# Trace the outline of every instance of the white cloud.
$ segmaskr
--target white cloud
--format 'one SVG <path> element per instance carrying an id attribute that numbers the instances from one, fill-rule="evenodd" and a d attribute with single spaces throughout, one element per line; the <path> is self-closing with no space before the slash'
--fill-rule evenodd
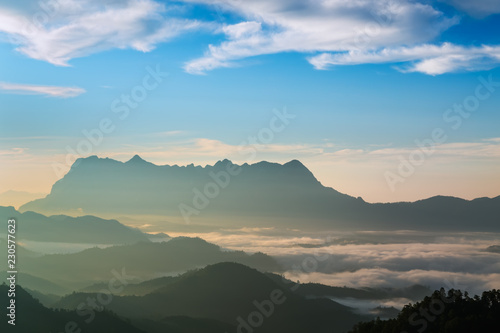
<path id="1" fill-rule="evenodd" d="M 210 5 L 214 10 L 230 12 L 240 20 L 234 24 L 208 23 L 182 17 L 190 14 L 179 5 L 166 4 L 153 0 L 88 0 L 84 1 L 70 0 L 48 1 L 50 10 L 45 10 L 32 0 L 30 5 L 16 10 L 0 8 L 0 29 L 11 43 L 18 45 L 17 50 L 29 57 L 61 66 L 68 66 L 70 60 L 110 49 L 132 49 L 148 53 L 159 44 L 190 31 L 208 28 L 213 32 L 221 33 L 226 39 L 219 44 L 209 45 L 204 55 L 185 64 L 184 68 L 188 73 L 199 74 L 218 68 L 239 66 L 241 60 L 260 55 L 288 52 L 310 53 L 308 61 L 317 69 L 326 69 L 333 65 L 353 65 L 367 63 L 406 63 L 400 70 L 404 72 L 419 72 L 432 75 L 465 70 L 470 71 L 488 69 L 499 64 L 499 46 L 468 47 L 450 44 L 434 45 L 428 44 L 451 26 L 459 23 L 459 17 L 448 17 L 427 2 L 421 3 L 410 0 L 356 0 L 315 0 L 311 1 L 295 0 L 180 0 L 184 3 Z M 500 12 L 498 1 L 486 0 L 470 3 L 464 0 L 444 0 L 460 10 L 476 16 L 483 16 Z"/>
<path id="2" fill-rule="evenodd" d="M 457 18 L 448 18 L 431 6 L 410 1 L 371 1 L 367 0 L 353 1 L 338 0 L 316 1 L 281 0 L 277 1 L 255 0 L 250 2 L 234 0 L 191 0 L 190 2 L 222 5 L 227 9 L 239 13 L 246 21 L 224 27 L 222 31 L 228 39 L 217 46 L 210 45 L 204 57 L 188 62 L 185 66 L 186 71 L 197 74 L 219 67 L 227 67 L 234 66 L 238 60 L 257 55 L 285 52 L 342 52 L 350 50 L 367 50 L 385 47 L 422 43 L 431 40 L 452 25 L 459 23 Z"/>
<path id="3" fill-rule="evenodd" d="M 4 150 L 0 150 L 0 156 L 4 156 L 20 155 L 24 154 L 27 149 L 25 148 L 11 148 L 13 149 Z"/>
<path id="4" fill-rule="evenodd" d="M 186 133 L 185 131 L 177 130 L 173 130 L 171 131 L 167 131 L 155 133 L 152 134 L 153 136 L 166 137 L 178 136 Z"/>
<path id="5" fill-rule="evenodd" d="M 0 82 L 0 90 L 7 91 L 12 93 L 23 94 L 38 94 L 47 96 L 52 97 L 58 97 L 62 98 L 75 97 L 82 94 L 86 92 L 84 89 L 77 87 L 70 87 L 48 86 L 35 85 L 21 84 Z"/>
<path id="6" fill-rule="evenodd" d="M 433 152 L 430 158 L 435 159 L 453 161 L 462 161 L 466 159 L 496 159 L 500 158 L 500 138 L 492 138 L 490 139 L 484 139 L 479 142 L 461 142 L 437 144 L 430 148 Z M 372 149 L 344 149 L 332 150 L 325 148 L 321 155 L 331 160 L 341 159 L 362 160 L 370 160 L 387 161 L 398 160 L 398 156 L 407 156 L 419 149 L 418 145 L 413 147 L 384 148 Z"/>
<path id="7" fill-rule="evenodd" d="M 44 10 L 40 7 L 36 13 L 21 13 L 0 9 L 0 32 L 4 32 L 10 37 L 10 41 L 18 45 L 18 51 L 32 58 L 45 61 L 60 66 L 68 66 L 68 61 L 75 58 L 110 49 L 124 49 L 129 48 L 145 52 L 151 51 L 159 43 L 172 38 L 186 31 L 198 28 L 203 24 L 194 20 L 189 20 L 163 17 L 168 10 L 164 5 L 151 0 L 107 1 L 88 0 L 84 3 L 76 0 L 53 1 L 50 10 Z"/>
<path id="8" fill-rule="evenodd" d="M 385 48 L 375 51 L 353 51 L 335 54 L 325 53 L 309 58 L 309 62 L 317 69 L 326 69 L 331 66 L 340 65 L 348 65 L 382 63 L 410 63 L 408 66 L 399 68 L 401 71 L 412 72 L 420 72 L 431 75 L 436 75 L 450 72 L 461 71 L 470 71 L 488 69 L 500 63 L 500 46 L 491 46 L 469 47 L 459 46 L 448 43 L 444 43 L 441 45 L 434 45 L 426 44 L 410 47 L 405 47 Z"/>
<path id="9" fill-rule="evenodd" d="M 200 237 L 226 248 L 245 251 L 251 253 L 260 251 L 276 257 L 287 271 L 284 276 L 294 281 L 309 282 L 317 282 L 335 286 L 368 287 L 407 287 L 414 284 L 420 284 L 434 289 L 445 288 L 457 288 L 477 293 L 500 286 L 498 254 L 484 252 L 485 248 L 497 242 L 498 233 L 456 233 L 452 235 L 448 233 L 403 231 L 365 232 L 360 231 L 355 233 L 334 231 L 322 235 L 300 231 L 261 228 L 254 230 L 228 230 L 221 232 L 187 234 L 191 237 Z M 303 248 L 296 244 L 322 244 L 336 239 L 350 239 L 377 243 L 334 245 L 321 248 Z M 160 226 L 154 226 L 159 230 L 167 232 L 172 236 L 185 234 L 172 233 Z M 300 266 L 307 262 L 311 266 Z"/>
<path id="10" fill-rule="evenodd" d="M 439 144 L 434 146 L 433 158 L 447 158 L 463 160 L 469 158 L 497 159 L 500 158 L 500 142 L 496 141 L 494 140 L 483 140 L 483 142 L 463 142 Z M 391 148 L 375 150 L 368 153 L 371 155 L 376 155 L 396 158 L 401 155 L 407 156 L 419 147 L 415 147 L 413 148 L 403 148 L 397 149 Z"/>

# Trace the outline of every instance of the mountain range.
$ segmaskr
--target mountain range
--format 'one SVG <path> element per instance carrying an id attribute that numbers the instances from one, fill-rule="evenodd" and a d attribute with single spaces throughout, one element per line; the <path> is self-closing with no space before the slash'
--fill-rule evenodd
<path id="1" fill-rule="evenodd" d="M 38 300 L 34 298 L 24 289 L 19 284 L 16 288 L 15 305 L 16 303 L 16 316 L 15 327 L 7 322 L 8 317 L 4 316 L 0 322 L 0 330 L 3 332 L 18 332 L 22 333 L 35 332 L 75 332 L 82 331 L 98 333 L 147 333 L 129 324 L 124 320 L 109 312 L 103 312 L 97 313 L 95 317 L 91 322 L 87 323 L 83 321 L 76 311 L 67 311 L 55 310 L 44 307 Z M 6 309 L 10 304 L 11 298 L 7 297 L 9 287 L 3 283 L 0 287 L 0 302 L 3 309 Z"/>
<path id="2" fill-rule="evenodd" d="M 238 262 L 265 271 L 279 272 L 283 270 L 275 259 L 262 253 L 257 253 L 250 255 L 242 251 L 230 251 L 222 249 L 218 246 L 207 242 L 199 238 L 178 237 L 165 242 L 141 242 L 129 245 L 118 245 L 105 248 L 94 247 L 77 253 L 65 254 L 53 254 L 34 257 L 18 257 L 23 264 L 23 274 L 28 274 L 39 279 L 25 279 L 25 287 L 43 292 L 47 285 L 46 281 L 50 281 L 64 290 L 75 290 L 89 285 L 96 281 L 108 281 L 117 274 L 125 274 L 134 278 L 127 283 L 137 282 L 155 277 L 176 274 L 211 264 L 226 261 Z M 55 288 L 51 287 L 52 292 L 56 294 Z"/>
<path id="3" fill-rule="evenodd" d="M 269 226 L 318 230 L 343 229 L 383 230 L 404 229 L 408 230 L 499 231 L 500 197 L 469 200 L 452 197 L 438 196 L 414 202 L 382 203 L 367 203 L 361 197 L 356 198 L 339 192 L 332 188 L 323 186 L 301 162 L 294 160 L 284 164 L 265 162 L 237 165 L 228 160 L 219 161 L 215 165 L 199 166 L 156 165 L 146 161 L 137 155 L 125 162 L 94 156 L 78 159 L 65 176 L 54 184 L 50 193 L 44 198 L 32 201 L 20 207 L 20 211 L 34 211 L 47 214 L 57 213 L 123 216 L 155 215 L 175 221 L 208 220 L 231 226 Z"/>
<path id="4" fill-rule="evenodd" d="M 4 207 L 0 206 L 0 236 L 6 234 L 7 230 L 7 223 L 8 219 L 15 218 L 17 221 L 17 239 L 25 241 L 27 240 L 43 242 L 81 243 L 98 244 L 127 244 L 150 240 L 147 235 L 136 229 L 128 227 L 115 220 L 108 220 L 93 216 L 87 216 L 73 217 L 65 215 L 59 215 L 47 216 L 33 212 L 26 212 L 22 213 L 14 209 L 14 207 Z"/>
<path id="5" fill-rule="evenodd" d="M 345 331 L 367 316 L 355 314 L 352 309 L 325 298 L 317 298 L 309 299 L 295 293 L 292 285 L 285 285 L 275 281 L 265 274 L 240 264 L 228 262 L 223 262 L 185 273 L 173 281 L 165 281 L 164 285 L 159 284 L 154 291 L 142 296 L 115 296 L 105 308 L 128 318 L 136 325 L 144 320 L 153 321 L 160 321 L 165 318 L 182 316 L 207 319 L 238 327 L 238 332 L 318 332 Z M 52 306 L 69 310 L 75 309 L 86 300 L 98 298 L 96 293 L 74 293 L 63 298 Z"/>

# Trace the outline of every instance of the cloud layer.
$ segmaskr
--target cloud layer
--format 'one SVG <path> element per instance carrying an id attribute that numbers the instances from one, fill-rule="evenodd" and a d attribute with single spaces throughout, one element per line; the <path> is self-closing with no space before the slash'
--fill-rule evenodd
<path id="1" fill-rule="evenodd" d="M 190 73 L 201 73 L 219 67 L 235 66 L 235 61 L 252 56 L 285 52 L 297 52 L 306 53 L 322 51 L 342 52 L 354 50 L 367 50 L 400 45 L 421 43 L 431 40 L 451 26 L 458 23 L 458 18 L 446 16 L 430 6 L 410 1 L 373 1 L 365 0 L 352 2 L 341 0 L 319 1 L 293 1 L 283 0 L 273 1 L 257 0 L 252 2 L 215 0 L 193 0 L 193 2 L 202 2 L 208 4 L 219 4 L 242 15 L 245 21 L 223 27 L 222 31 L 228 40 L 217 46 L 211 45 L 204 57 L 188 62 L 185 68 Z"/>
<path id="2" fill-rule="evenodd" d="M 445 14 L 430 2 L 380 0 L 376 1 L 317 0 L 313 1 L 289 0 L 185 0 L 175 3 L 150 0 L 106 1 L 53 0 L 40 5 L 27 6 L 31 11 L 0 8 L 0 29 L 20 52 L 31 58 L 46 61 L 55 65 L 67 66 L 72 59 L 112 49 L 132 49 L 144 52 L 152 51 L 158 45 L 190 31 L 207 30 L 222 37 L 222 41 L 208 46 L 204 55 L 184 63 L 187 73 L 203 74 L 215 68 L 241 66 L 242 60 L 261 55 L 294 52 L 303 53 L 315 69 L 327 69 L 333 66 L 384 63 L 396 64 L 402 72 L 418 72 L 433 75 L 459 71 L 473 71 L 487 69 L 500 64 L 499 45 L 468 46 L 454 44 L 450 42 L 434 43 L 447 29 L 460 23 L 459 15 Z M 446 0 L 460 12 L 479 17 L 483 17 L 500 12 L 500 7 L 492 1 L 483 0 L 473 5 L 461 0 Z M 218 15 L 204 16 L 204 22 L 193 16 L 192 6 L 201 6 Z"/>
<path id="3" fill-rule="evenodd" d="M 398 68 L 402 72 L 419 72 L 431 75 L 436 75 L 450 72 L 465 71 L 487 70 L 497 65 L 500 61 L 500 46 L 495 46 L 467 47 L 454 45 L 449 43 L 444 43 L 440 45 L 425 44 L 412 47 L 407 47 L 385 48 L 374 51 L 352 51 L 334 54 L 330 53 L 323 53 L 308 59 L 311 64 L 317 69 L 326 69 L 332 66 L 365 64 L 388 63 L 408 63 Z"/>
<path id="4" fill-rule="evenodd" d="M 21 84 L 0 82 L 0 91 L 5 91 L 13 93 L 22 94 L 35 94 L 42 95 L 50 97 L 57 97 L 62 98 L 75 97 L 84 93 L 86 93 L 84 89 L 76 87 L 69 87 L 49 86 L 35 85 Z"/>
<path id="5" fill-rule="evenodd" d="M 357 287 L 407 287 L 416 283 L 435 289 L 442 287 L 466 290 L 472 293 L 481 293 L 482 291 L 500 287 L 500 254 L 484 252 L 485 248 L 498 242 L 498 234 L 492 233 L 444 234 L 406 231 L 341 233 L 334 231 L 322 236 L 289 230 L 281 230 L 261 228 L 256 230 L 229 230 L 204 234 L 194 234 L 190 236 L 198 236 L 227 248 L 252 252 L 260 251 L 275 256 L 286 270 L 285 276 L 294 281 L 323 283 L 327 285 Z M 335 240 L 351 240 L 343 245 L 334 244 L 319 248 L 305 248 L 296 244 L 310 244 L 335 243 Z M 162 225 L 158 223 L 155 227 L 161 229 Z M 168 232 L 174 236 L 181 235 Z M 154 227 L 147 231 L 155 231 Z"/>
<path id="6" fill-rule="evenodd" d="M 200 24 L 195 20 L 173 18 L 166 16 L 169 12 L 165 5 L 151 0 L 107 1 L 88 0 L 84 1 L 67 0 L 47 2 L 33 13 L 22 13 L 5 10 L 0 8 L 0 31 L 8 34 L 11 42 L 18 45 L 17 50 L 31 58 L 46 61 L 55 65 L 68 66 L 68 61 L 72 59 L 111 49 L 133 49 L 144 52 L 152 51 L 159 42 L 163 42 L 189 30 L 200 28 Z"/>

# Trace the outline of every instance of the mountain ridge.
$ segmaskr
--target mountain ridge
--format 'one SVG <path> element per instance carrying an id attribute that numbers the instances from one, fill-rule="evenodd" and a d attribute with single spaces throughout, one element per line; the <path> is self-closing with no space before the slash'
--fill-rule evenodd
<path id="1" fill-rule="evenodd" d="M 126 226 L 114 219 L 104 219 L 90 215 L 75 217 L 60 214 L 48 216 L 31 211 L 19 212 L 13 206 L 6 207 L 0 206 L 0 225 L 6 224 L 8 219 L 15 218 L 19 224 L 20 230 L 17 236 L 19 240 L 26 240 L 46 242 L 73 243 L 108 244 L 119 244 L 134 243 L 140 241 L 149 241 L 148 236 L 137 229 Z M 0 235 L 5 234 L 8 228 L 0 228 Z"/>
<path id="2" fill-rule="evenodd" d="M 184 316 L 214 320 L 241 327 L 241 322 L 247 320 L 259 310 L 262 314 L 262 323 L 256 327 L 256 332 L 327 332 L 333 329 L 344 332 L 365 316 L 353 313 L 352 309 L 328 299 L 308 299 L 292 292 L 290 286 L 283 286 L 275 282 L 265 274 L 241 264 L 230 262 L 222 262 L 186 273 L 164 287 L 143 296 L 115 296 L 113 301 L 105 308 L 134 320 L 141 319 L 156 320 L 170 316 Z M 77 292 L 62 298 L 54 306 L 66 309 L 73 309 L 88 297 L 93 297 L 93 293 L 83 293 Z M 250 331 L 240 328 L 236 331 Z"/>
<path id="3" fill-rule="evenodd" d="M 230 221 L 231 225 L 252 226 L 261 226 L 276 218 L 287 219 L 285 227 L 327 229 L 325 228 L 414 229 L 429 228 L 447 230 L 453 226 L 458 229 L 487 231 L 500 230 L 500 226 L 494 218 L 500 214 L 500 197 L 469 200 L 446 196 L 436 196 L 412 202 L 382 203 L 367 203 L 363 199 L 344 194 L 330 187 L 323 186 L 303 163 L 295 159 L 283 164 L 263 161 L 251 164 L 238 165 L 227 159 L 220 160 L 213 165 L 197 166 L 155 165 L 136 155 L 126 162 L 94 156 L 77 160 L 68 173 L 55 184 L 47 197 L 29 202 L 21 207 L 22 211 L 31 210 L 41 212 L 60 212 L 80 210 L 86 214 L 97 215 L 101 214 L 146 215 L 168 216 L 178 222 L 199 218 L 239 217 Z"/>

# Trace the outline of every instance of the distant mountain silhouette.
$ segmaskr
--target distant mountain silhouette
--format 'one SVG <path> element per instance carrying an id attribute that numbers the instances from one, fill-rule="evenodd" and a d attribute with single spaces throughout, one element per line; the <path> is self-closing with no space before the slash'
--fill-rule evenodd
<path id="1" fill-rule="evenodd" d="M 276 226 L 322 229 L 328 228 L 399 229 L 468 230 L 499 231 L 500 196 L 492 199 L 482 198 L 470 201 L 452 197 L 439 196 L 411 203 L 407 202 L 380 204 L 371 204 L 322 185 L 302 163 L 296 160 L 283 164 L 263 162 L 238 166 L 227 160 L 220 161 L 212 166 L 158 166 L 148 162 L 137 156 L 124 163 L 111 159 L 93 156 L 77 160 L 68 173 L 60 180 L 55 183 L 50 193 L 46 198 L 35 200 L 22 206 L 20 210 L 25 211 L 29 210 L 48 213 L 57 213 L 81 211 L 87 214 L 109 214 L 113 216 L 150 214 L 167 216 L 182 220 L 183 215 L 209 217 L 231 217 L 231 225 L 261 225 L 270 220 Z M 238 175 L 230 175 L 227 169 L 238 171 Z"/>
<path id="2" fill-rule="evenodd" d="M 418 284 L 403 288 L 361 288 L 339 287 L 325 285 L 317 283 L 302 283 L 294 292 L 307 298 L 320 297 L 345 298 L 371 300 L 375 300 L 395 298 L 407 298 L 413 300 L 419 300 L 430 293 L 432 293 L 430 289 Z M 271 273 L 267 273 L 268 276 L 277 283 L 284 286 L 289 285 L 293 282 L 291 281 L 286 281 L 279 275 Z"/>
<path id="3" fill-rule="evenodd" d="M 155 276 L 178 273 L 223 261 L 232 261 L 244 264 L 266 271 L 281 271 L 281 268 L 273 258 L 264 254 L 258 254 L 249 255 L 241 251 L 229 251 L 223 250 L 218 246 L 197 238 L 178 237 L 166 242 L 142 242 L 131 245 L 114 246 L 102 249 L 97 247 L 71 254 L 53 254 L 31 259 L 26 257 L 23 261 L 23 272 L 38 276 L 68 288 L 80 289 L 94 281 L 109 281 L 113 276 L 112 271 L 122 272 L 122 268 L 126 268 L 126 274 L 137 278 L 127 283 L 139 282 L 139 280 L 150 279 Z"/>
<path id="4" fill-rule="evenodd" d="M 285 289 L 263 273 L 240 264 L 226 262 L 213 265 L 197 271 L 188 272 L 175 281 L 168 281 L 164 287 L 144 296 L 116 296 L 107 308 L 132 320 L 143 319 L 157 321 L 168 316 L 184 316 L 216 320 L 236 327 L 249 318 L 255 311 L 262 311 L 262 322 L 255 328 L 255 332 L 288 332 L 292 333 L 305 332 L 313 333 L 317 332 L 346 331 L 360 318 L 368 318 L 353 313 L 351 309 L 327 299 L 309 299 L 293 293 L 289 286 Z M 71 310 L 88 297 L 94 297 L 94 294 L 76 293 L 63 297 L 55 306 Z M 272 300 L 279 300 L 271 307 Z M 240 332 L 249 332 L 247 328 Z M 259 315 L 253 315 L 258 319 Z"/>
<path id="5" fill-rule="evenodd" d="M 33 290 L 25 287 L 23 287 L 31 296 L 39 301 L 43 306 L 48 308 L 52 308 L 53 303 L 54 304 L 61 299 L 61 296 L 49 293 L 43 293 L 37 290 Z M 23 286 L 25 285 L 23 284 L 19 284 Z"/>
<path id="6" fill-rule="evenodd" d="M 36 199 L 42 198 L 47 195 L 43 193 L 35 193 L 20 191 L 16 191 L 10 190 L 0 194 L 0 206 L 11 206 L 18 207 L 26 203 Z"/>
<path id="7" fill-rule="evenodd" d="M 9 218 L 16 218 L 18 222 L 17 228 L 18 228 L 17 236 L 18 240 L 28 240 L 46 242 L 80 243 L 101 244 L 122 244 L 133 243 L 141 241 L 148 241 L 149 237 L 136 229 L 131 228 L 124 225 L 115 220 L 107 220 L 92 216 L 71 217 L 63 215 L 45 216 L 38 213 L 30 212 L 21 213 L 17 211 L 12 207 L 0 207 L 0 235 L 6 234 L 7 230 L 6 224 Z"/>
<path id="8" fill-rule="evenodd" d="M 416 284 L 408 287 L 400 288 L 371 288 L 365 287 L 361 288 L 339 287 L 330 286 L 317 283 L 298 283 L 285 278 L 281 275 L 268 272 L 264 274 L 284 289 L 288 289 L 292 284 L 296 286 L 293 291 L 297 294 L 309 298 L 322 298 L 326 297 L 333 298 L 346 298 L 368 300 L 378 300 L 396 298 L 405 298 L 417 301 L 421 299 L 432 292 L 428 287 Z M 169 276 L 157 278 L 137 283 L 132 283 L 125 286 L 122 290 L 114 294 L 124 296 L 143 296 L 157 291 L 175 283 L 182 279 L 183 275 L 177 276 Z M 79 290 L 86 293 L 96 293 L 107 287 L 107 283 L 98 283 Z"/>
<path id="9" fill-rule="evenodd" d="M 36 257 L 41 255 L 33 251 L 27 250 L 24 246 L 20 244 L 16 244 L 16 255 L 22 258 L 29 257 Z M 7 251 L 0 251 L 0 258 L 1 262 L 6 262 L 7 260 L 7 255 L 8 255 Z M 0 248 L 7 248 L 7 236 L 3 236 L 6 238 L 0 238 Z M 4 231 L 4 233 L 7 229 L 5 226 Z"/>
<path id="10" fill-rule="evenodd" d="M 42 292 L 45 294 L 52 294 L 62 296 L 70 291 L 50 281 L 20 271 L 17 275 L 17 283 L 23 286 L 27 289 L 35 291 Z M 0 277 L 1 281 L 6 281 L 6 278 L 9 276 L 6 271 L 2 271 L 4 272 L 0 272 Z"/>
<path id="11" fill-rule="evenodd" d="M 163 276 L 165 277 L 156 278 L 138 283 L 131 283 L 126 286 L 120 291 L 114 294 L 125 296 L 142 296 L 146 295 L 177 281 L 182 277 L 180 276 Z M 106 288 L 108 284 L 105 282 L 97 283 L 86 287 L 80 290 L 81 292 L 90 293 L 96 293 Z"/>
<path id="12" fill-rule="evenodd" d="M 0 286 L 0 302 L 3 315 L 0 324 L 0 332 L 17 332 L 21 333 L 36 332 L 44 333 L 53 332 L 66 332 L 66 325 L 70 322 L 74 322 L 76 326 L 84 332 L 103 333 L 145 333 L 145 331 L 140 330 L 119 318 L 115 315 L 108 312 L 96 312 L 95 320 L 87 324 L 75 311 L 56 311 L 45 307 L 41 304 L 19 285 L 16 288 L 16 317 L 15 326 L 11 326 L 7 321 L 8 317 L 5 316 L 5 310 L 9 305 L 10 300 L 7 296 L 8 286 L 4 284 Z M 76 327 L 72 332 L 77 332 Z"/>
<path id="13" fill-rule="evenodd" d="M 485 251 L 487 252 L 496 253 L 500 253 L 500 245 L 491 245 L 493 246 L 489 246 Z"/>

